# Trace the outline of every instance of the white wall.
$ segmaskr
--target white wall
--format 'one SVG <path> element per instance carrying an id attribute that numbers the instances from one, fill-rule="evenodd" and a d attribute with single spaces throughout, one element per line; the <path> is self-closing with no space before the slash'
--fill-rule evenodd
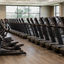
<path id="1" fill-rule="evenodd" d="M 0 19 L 4 19 L 6 16 L 6 6 L 0 6 Z"/>
<path id="2" fill-rule="evenodd" d="M 43 6 L 42 8 L 41 6 L 40 17 L 50 17 L 50 7 L 48 6 Z"/>

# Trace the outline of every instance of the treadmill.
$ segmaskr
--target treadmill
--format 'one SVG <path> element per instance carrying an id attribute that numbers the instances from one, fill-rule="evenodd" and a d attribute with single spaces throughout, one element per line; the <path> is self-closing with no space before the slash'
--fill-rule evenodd
<path id="1" fill-rule="evenodd" d="M 52 22 L 54 31 L 55 32 L 55 36 L 57 39 L 58 44 L 57 44 L 54 45 L 53 43 L 52 48 L 55 52 L 60 53 L 60 49 L 64 47 L 63 42 L 59 28 L 62 28 L 58 26 L 57 22 L 55 17 L 51 17 L 53 18 L 48 18 L 50 22 L 51 21 Z"/>

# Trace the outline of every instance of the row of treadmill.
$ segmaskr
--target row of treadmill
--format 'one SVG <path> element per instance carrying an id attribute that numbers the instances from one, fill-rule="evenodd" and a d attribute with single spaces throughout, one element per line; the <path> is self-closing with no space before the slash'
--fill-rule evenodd
<path id="1" fill-rule="evenodd" d="M 10 29 L 9 25 L 6 24 L 5 21 L 6 20 L 0 19 L 0 56 L 11 55 L 16 55 L 25 54 L 26 56 L 26 52 L 25 52 L 20 48 L 25 45 L 21 43 L 19 45 L 19 42 L 15 41 L 10 37 L 7 37 L 8 32 Z"/>
<path id="2" fill-rule="evenodd" d="M 27 18 L 26 20 L 22 18 L 18 19 L 7 19 L 6 22 L 7 23 L 9 24 L 11 28 L 10 32 L 14 33 L 12 32 L 14 32 L 18 34 L 18 36 L 22 36 L 23 33 L 25 37 L 26 34 L 27 37 L 26 38 L 33 43 L 45 48 L 49 49 L 47 50 L 52 50 L 57 53 L 63 55 L 64 55 L 64 41 L 63 43 L 64 39 L 64 17 L 44 17 L 46 18 L 40 17 L 39 19 L 37 18 L 32 19 L 34 18 Z"/>

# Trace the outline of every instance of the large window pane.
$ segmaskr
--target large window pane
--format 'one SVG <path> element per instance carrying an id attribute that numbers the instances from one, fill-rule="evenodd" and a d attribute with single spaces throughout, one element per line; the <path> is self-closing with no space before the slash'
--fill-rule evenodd
<path id="1" fill-rule="evenodd" d="M 17 18 L 17 14 L 13 13 L 6 13 L 6 18 Z"/>
<path id="2" fill-rule="evenodd" d="M 58 6 L 54 6 L 54 16 L 59 16 L 60 12 L 59 6 L 57 5 Z"/>
<path id="3" fill-rule="evenodd" d="M 40 14 L 39 9 L 40 7 L 27 6 L 6 6 L 6 18 L 24 18 L 24 19 L 28 18 L 32 17 L 30 18 L 36 18 L 34 17 L 39 18 L 39 12 Z"/>
<path id="4" fill-rule="evenodd" d="M 56 14 L 56 16 L 59 16 L 59 14 Z"/>
<path id="5" fill-rule="evenodd" d="M 6 6 L 6 12 L 17 12 L 17 6 Z"/>
<path id="6" fill-rule="evenodd" d="M 19 14 L 23 13 L 26 14 L 24 13 L 28 13 L 28 7 L 26 6 L 18 6 L 18 13 L 21 13 Z"/>
<path id="7" fill-rule="evenodd" d="M 56 6 L 56 12 L 59 13 L 59 6 Z"/>
<path id="8" fill-rule="evenodd" d="M 36 18 L 34 17 L 39 18 L 39 14 L 29 14 L 29 18 Z"/>
<path id="9" fill-rule="evenodd" d="M 39 13 L 39 7 L 29 7 L 29 13 Z"/>
<path id="10" fill-rule="evenodd" d="M 28 14 L 18 14 L 18 18 L 28 18 Z"/>

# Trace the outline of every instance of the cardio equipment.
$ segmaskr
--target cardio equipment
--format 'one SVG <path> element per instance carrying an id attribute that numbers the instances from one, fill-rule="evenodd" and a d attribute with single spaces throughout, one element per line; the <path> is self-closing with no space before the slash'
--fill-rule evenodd
<path id="1" fill-rule="evenodd" d="M 23 44 L 16 44 L 19 42 L 14 42 L 11 37 L 6 37 L 7 33 L 9 29 L 10 28 L 7 28 L 3 20 L 1 18 L 0 23 L 0 55 L 15 55 L 22 54 L 26 54 L 26 51 L 25 53 L 22 49 L 21 51 L 21 46 L 25 45 Z"/>

